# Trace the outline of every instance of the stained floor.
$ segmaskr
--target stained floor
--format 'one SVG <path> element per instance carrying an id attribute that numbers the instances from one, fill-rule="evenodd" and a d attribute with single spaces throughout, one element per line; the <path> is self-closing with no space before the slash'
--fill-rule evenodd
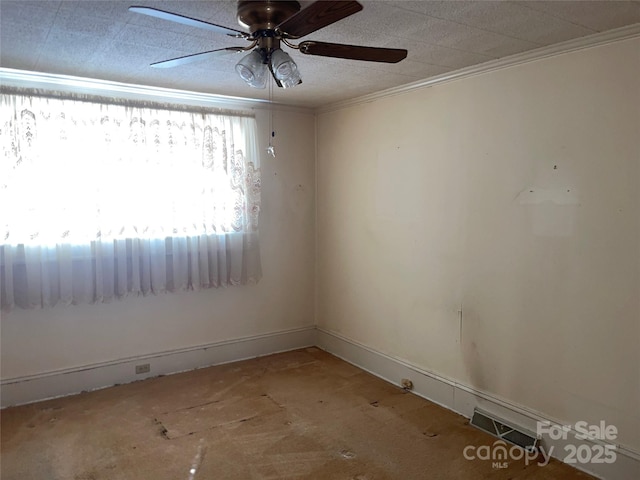
<path id="1" fill-rule="evenodd" d="M 533 462 L 509 461 L 496 469 L 490 460 L 466 460 L 462 452 L 467 445 L 492 446 L 496 439 L 468 425 L 467 419 L 381 380 L 315 347 L 138 382 L 1 411 L 1 480 L 126 480 L 323 479 L 365 480 L 409 479 L 584 479 L 593 478 L 555 460 L 542 467 Z"/>

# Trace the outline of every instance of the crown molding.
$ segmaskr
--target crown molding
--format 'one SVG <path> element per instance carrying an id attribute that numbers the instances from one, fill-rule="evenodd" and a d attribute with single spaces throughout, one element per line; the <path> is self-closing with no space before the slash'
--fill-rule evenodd
<path id="1" fill-rule="evenodd" d="M 149 86 L 145 86 L 118 82 L 65 75 L 5 68 L 0 68 L 0 85 L 13 87 L 43 89 L 91 95 L 113 96 L 124 99 L 177 103 L 194 106 L 241 110 L 245 111 L 256 110 L 280 110 L 300 112 L 311 112 L 308 108 L 275 103 L 271 103 L 267 100 L 263 100 L 194 92 L 190 91 Z"/>
<path id="2" fill-rule="evenodd" d="M 510 67 L 580 50 L 605 45 L 611 43 L 640 37 L 640 23 L 631 25 L 571 40 L 475 65 L 407 84 L 366 95 L 316 108 L 316 114 L 326 113 L 337 110 L 412 91 L 474 76 Z"/>

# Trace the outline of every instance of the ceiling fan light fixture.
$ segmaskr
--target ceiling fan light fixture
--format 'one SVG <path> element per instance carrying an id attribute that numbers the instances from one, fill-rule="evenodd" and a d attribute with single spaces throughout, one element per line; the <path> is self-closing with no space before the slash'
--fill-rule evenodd
<path id="1" fill-rule="evenodd" d="M 153 63 L 154 68 L 168 68 L 222 55 L 255 49 L 236 64 L 235 68 L 240 77 L 250 86 L 256 88 L 265 88 L 268 78 L 268 69 L 278 87 L 289 88 L 302 83 L 301 77 L 296 64 L 280 47 L 281 42 L 305 55 L 374 62 L 397 63 L 407 57 L 408 50 L 340 44 L 308 40 L 296 45 L 289 43 L 288 39 L 298 39 L 350 16 L 362 10 L 363 6 L 356 0 L 332 1 L 314 0 L 302 10 L 299 0 L 274 1 L 270 0 L 239 0 L 237 6 L 237 18 L 241 26 L 249 29 L 251 33 L 223 26 L 151 7 L 131 6 L 130 11 L 189 26 L 197 27 L 236 38 L 242 38 L 252 43 L 249 47 L 232 46 L 184 56 Z"/>
<path id="2" fill-rule="evenodd" d="M 265 88 L 267 77 L 267 66 L 263 63 L 262 56 L 257 49 L 245 56 L 236 64 L 235 69 L 239 76 L 250 86 L 256 88 Z"/>
<path id="3" fill-rule="evenodd" d="M 296 64 L 286 52 L 278 48 L 271 53 L 270 62 L 271 70 L 279 85 L 286 89 L 297 85 L 302 82 L 298 68 Z"/>

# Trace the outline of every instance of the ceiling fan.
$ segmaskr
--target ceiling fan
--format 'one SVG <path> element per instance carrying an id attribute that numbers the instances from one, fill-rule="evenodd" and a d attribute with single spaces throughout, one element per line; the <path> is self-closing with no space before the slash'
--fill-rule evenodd
<path id="1" fill-rule="evenodd" d="M 237 18 L 240 25 L 249 29 L 249 33 L 158 9 L 141 6 L 130 6 L 130 11 L 191 26 L 207 29 L 214 32 L 249 41 L 250 45 L 244 47 L 234 46 L 179 57 L 151 64 L 155 68 L 168 68 L 227 54 L 252 51 L 238 62 L 235 68 L 240 77 L 252 87 L 261 88 L 266 87 L 268 69 L 279 87 L 286 88 L 292 87 L 302 82 L 297 66 L 288 54 L 281 49 L 281 43 L 304 54 L 329 57 L 377 62 L 396 63 L 407 57 L 407 50 L 348 45 L 307 40 L 297 44 L 291 42 L 345 18 L 363 9 L 362 5 L 356 1 L 317 1 L 302 10 L 299 1 L 239 0 L 237 10 Z"/>

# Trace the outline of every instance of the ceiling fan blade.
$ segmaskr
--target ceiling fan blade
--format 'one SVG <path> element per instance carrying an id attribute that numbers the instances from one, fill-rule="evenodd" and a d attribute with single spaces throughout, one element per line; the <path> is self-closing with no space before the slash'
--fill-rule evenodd
<path id="1" fill-rule="evenodd" d="M 156 68 L 170 68 L 185 64 L 221 56 L 226 54 L 235 53 L 246 51 L 243 47 L 228 47 L 220 49 L 188 55 L 167 60 L 153 63 L 149 66 Z"/>
<path id="2" fill-rule="evenodd" d="M 207 29 L 214 32 L 224 34 L 238 38 L 245 38 L 249 37 L 249 34 L 245 32 L 199 20 L 173 13 L 153 8 L 140 6 L 129 6 L 129 11 L 146 15 L 190 26 Z"/>
<path id="3" fill-rule="evenodd" d="M 331 57 L 366 61 L 390 63 L 396 63 L 407 57 L 407 50 L 347 45 L 313 41 L 306 41 L 299 44 L 299 49 L 302 54 Z"/>
<path id="4" fill-rule="evenodd" d="M 356 1 L 316 1 L 310 5 L 289 18 L 275 28 L 281 32 L 285 33 L 288 38 L 300 38 L 360 11 L 364 7 Z"/>

